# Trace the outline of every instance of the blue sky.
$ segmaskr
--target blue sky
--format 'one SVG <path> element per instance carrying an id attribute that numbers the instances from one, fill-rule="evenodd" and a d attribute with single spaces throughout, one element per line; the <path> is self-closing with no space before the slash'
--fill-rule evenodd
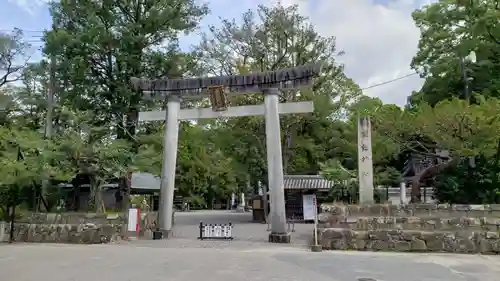
<path id="1" fill-rule="evenodd" d="M 420 33 L 411 19 L 411 12 L 425 3 L 429 3 L 435 0 L 280 0 L 283 5 L 296 3 L 300 5 L 301 13 L 310 18 L 311 22 L 322 36 L 335 36 L 337 40 L 337 47 L 347 53 L 339 61 L 345 64 L 347 75 L 355 80 L 362 88 L 402 76 L 411 72 L 409 64 L 416 50 Z M 15 27 L 25 30 L 25 38 L 34 45 L 34 60 L 40 59 L 40 52 L 35 50 L 41 46 L 39 31 L 50 28 L 51 20 L 46 3 L 50 0 L 0 0 L 0 31 L 10 30 Z M 201 27 L 196 33 L 204 31 L 208 25 L 220 23 L 219 18 L 240 18 L 242 13 L 250 9 L 254 9 L 260 4 L 271 4 L 279 0 L 197 0 L 208 2 L 212 13 L 200 22 Z M 420 88 L 422 82 L 418 77 L 414 76 L 391 84 L 368 90 L 365 94 L 380 97 L 386 102 L 402 105 L 406 102 L 406 98 L 412 91 Z M 181 48 L 186 49 L 197 42 L 197 34 L 191 34 L 181 39 Z"/>

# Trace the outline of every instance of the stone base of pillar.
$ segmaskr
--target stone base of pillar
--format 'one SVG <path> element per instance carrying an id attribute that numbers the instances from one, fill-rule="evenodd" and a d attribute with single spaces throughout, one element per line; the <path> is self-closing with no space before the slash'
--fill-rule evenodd
<path id="1" fill-rule="evenodd" d="M 321 252 L 322 250 L 322 245 L 312 245 L 311 247 L 311 251 L 314 252 Z"/>
<path id="2" fill-rule="evenodd" d="M 272 243 L 276 243 L 287 244 L 291 243 L 291 237 L 290 233 L 272 233 L 270 234 L 269 235 L 269 242 Z"/>
<path id="3" fill-rule="evenodd" d="M 160 230 L 162 233 L 162 239 L 169 239 L 173 237 L 173 230 Z"/>

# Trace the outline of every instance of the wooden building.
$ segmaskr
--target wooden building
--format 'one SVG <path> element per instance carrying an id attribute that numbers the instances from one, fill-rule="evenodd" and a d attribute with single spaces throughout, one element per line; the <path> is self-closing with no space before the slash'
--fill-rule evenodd
<path id="1" fill-rule="evenodd" d="M 334 182 L 329 181 L 318 175 L 285 175 L 284 178 L 285 200 L 285 206 L 286 216 L 288 220 L 292 220 L 296 222 L 305 221 L 312 221 L 313 219 L 311 215 L 314 211 L 313 206 L 313 200 L 314 196 L 321 198 L 321 195 L 327 195 Z M 262 196 L 257 196 L 252 199 L 253 213 L 253 222 L 261 222 L 265 221 L 265 214 L 270 207 L 269 202 L 266 211 L 264 208 Z M 319 204 L 323 202 L 317 199 L 318 211 L 319 213 Z M 269 192 L 267 196 L 269 201 Z"/>
<path id="2" fill-rule="evenodd" d="M 86 210 L 90 191 L 90 182 L 89 178 L 83 175 L 77 175 L 72 181 L 71 183 L 63 183 L 59 184 L 65 194 L 66 205 L 67 209 L 77 211 L 82 210 Z M 158 195 L 161 183 L 159 177 L 148 173 L 132 173 L 131 180 L 131 195 L 151 195 L 151 200 L 150 204 L 152 209 L 156 210 L 158 207 Z M 106 183 L 101 186 L 103 203 L 105 209 L 121 209 L 122 193 L 119 189 L 119 186 L 116 179 Z"/>
<path id="3" fill-rule="evenodd" d="M 313 212 L 312 206 L 313 202 L 311 195 L 317 198 L 317 212 L 321 211 L 320 210 L 318 205 L 322 203 L 320 199 L 322 195 L 327 195 L 330 189 L 333 185 L 333 182 L 329 181 L 318 175 L 286 175 L 284 178 L 285 200 L 285 206 L 287 219 L 298 221 L 308 221 L 312 220 L 311 215 Z"/>

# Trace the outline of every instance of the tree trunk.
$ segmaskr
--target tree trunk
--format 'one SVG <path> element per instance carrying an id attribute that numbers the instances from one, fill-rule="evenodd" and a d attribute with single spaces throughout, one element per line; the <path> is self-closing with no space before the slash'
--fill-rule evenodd
<path id="1" fill-rule="evenodd" d="M 80 203 L 81 195 L 80 184 L 76 184 L 74 187 L 74 211 L 76 211 L 80 210 Z"/>
<path id="2" fill-rule="evenodd" d="M 292 153 L 291 149 L 292 145 L 292 137 L 289 126 L 285 131 L 283 138 L 282 152 L 283 158 L 283 170 L 285 175 L 289 174 L 289 168 L 288 170 L 289 165 L 289 161 L 291 157 Z"/>
<path id="3" fill-rule="evenodd" d="M 494 165 L 491 170 L 492 181 L 494 186 L 498 186 L 499 184 L 499 177 L 497 176 L 499 172 L 500 164 L 500 138 L 497 143 L 497 149 L 496 149 Z M 494 194 L 489 195 L 492 197 L 493 197 L 495 201 L 493 202 L 497 202 L 499 196 L 495 191 Z"/>
<path id="4" fill-rule="evenodd" d="M 127 173 L 121 177 L 119 183 L 119 187 L 121 195 L 121 204 L 123 215 L 124 215 L 126 219 L 128 215 L 128 210 L 130 206 L 131 181 L 132 173 Z"/>
<path id="5" fill-rule="evenodd" d="M 97 187 L 95 198 L 96 202 L 96 211 L 97 213 L 101 213 L 104 212 L 103 203 L 103 193 L 102 186 L 99 184 Z"/>
<path id="6" fill-rule="evenodd" d="M 88 202 L 88 207 L 89 211 L 94 210 L 98 213 L 100 213 L 103 211 L 101 202 L 102 200 L 102 191 L 101 182 L 98 178 L 91 177 L 90 182 L 90 186 Z"/>
<path id="7" fill-rule="evenodd" d="M 35 183 L 33 183 L 33 185 L 37 191 L 38 201 L 37 211 L 41 211 L 41 205 L 43 205 L 46 211 L 46 212 L 50 212 L 51 208 L 52 208 L 44 197 L 43 194 L 43 190 L 41 186 Z M 47 196 L 47 193 L 46 194 Z"/>

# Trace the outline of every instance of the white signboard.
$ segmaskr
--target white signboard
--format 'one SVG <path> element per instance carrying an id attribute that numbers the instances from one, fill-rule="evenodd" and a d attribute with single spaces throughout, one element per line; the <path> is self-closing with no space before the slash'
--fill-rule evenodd
<path id="1" fill-rule="evenodd" d="M 304 220 L 314 220 L 315 218 L 315 209 L 314 202 L 316 198 L 316 195 L 314 194 L 310 194 L 308 195 L 303 195 L 303 216 Z"/>
<path id="2" fill-rule="evenodd" d="M 128 231 L 134 232 L 138 232 L 139 230 L 139 219 L 140 213 L 138 208 L 131 208 L 130 210 L 129 208 L 128 219 Z"/>
<path id="3" fill-rule="evenodd" d="M 232 235 L 232 225 L 204 225 L 203 228 L 203 238 L 230 238 Z"/>

